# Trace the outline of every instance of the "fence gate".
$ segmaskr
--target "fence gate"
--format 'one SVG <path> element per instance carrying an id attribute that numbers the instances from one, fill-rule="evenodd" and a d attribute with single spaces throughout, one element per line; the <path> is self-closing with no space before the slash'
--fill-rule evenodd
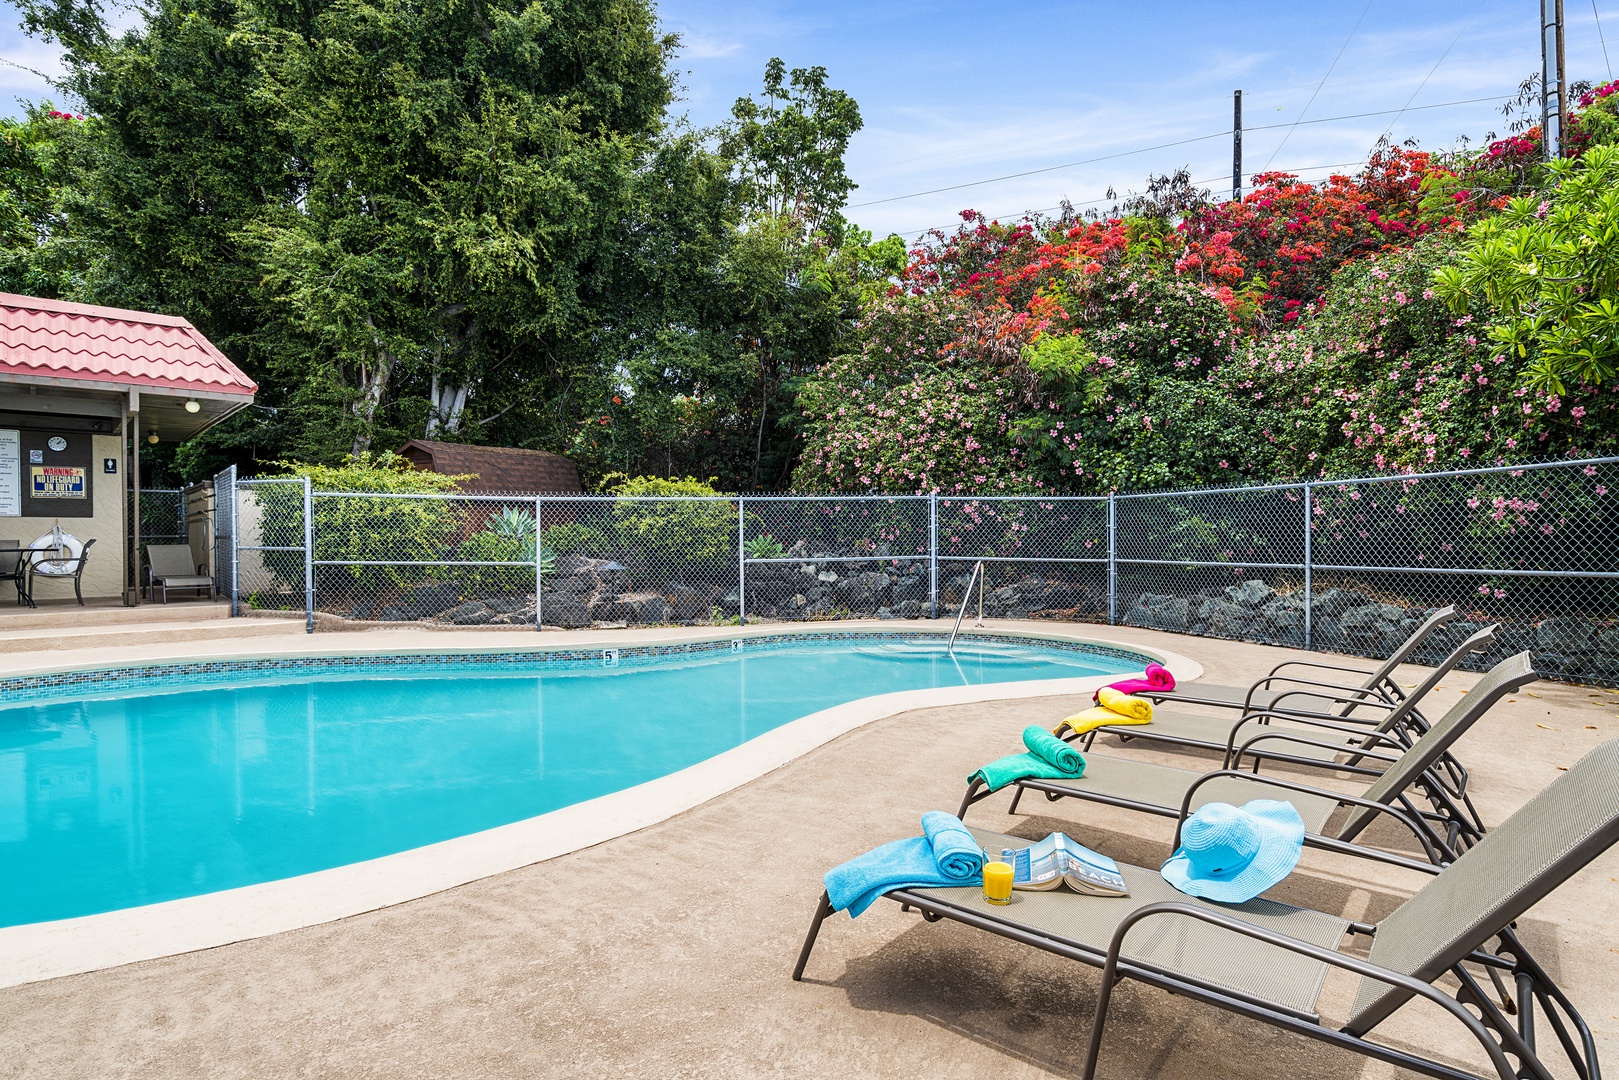
<path id="1" fill-rule="evenodd" d="M 238 614 L 235 549 L 236 523 L 235 491 L 237 468 L 233 465 L 214 476 L 214 524 L 213 567 L 216 595 L 229 598 L 232 605 L 232 616 Z"/>

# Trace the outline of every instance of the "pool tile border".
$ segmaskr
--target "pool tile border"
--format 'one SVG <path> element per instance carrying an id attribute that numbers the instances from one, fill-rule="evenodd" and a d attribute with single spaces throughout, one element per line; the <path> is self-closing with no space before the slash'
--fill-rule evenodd
<path id="1" fill-rule="evenodd" d="M 107 667 L 0 678 L 0 707 L 94 694 L 175 687 L 203 687 L 238 681 L 245 676 L 374 674 L 416 668 L 457 668 L 491 671 L 539 667 L 560 670 L 643 667 L 665 658 L 740 651 L 755 652 L 787 648 L 810 642 L 939 642 L 950 636 L 940 631 L 881 631 L 841 630 L 727 637 L 675 643 L 582 648 L 530 649 L 333 656 L 292 656 L 150 663 L 127 667 Z M 1010 644 L 1138 662 L 1142 667 L 1156 658 L 1145 653 L 1096 643 L 1008 633 L 975 631 L 961 635 L 957 640 Z"/>

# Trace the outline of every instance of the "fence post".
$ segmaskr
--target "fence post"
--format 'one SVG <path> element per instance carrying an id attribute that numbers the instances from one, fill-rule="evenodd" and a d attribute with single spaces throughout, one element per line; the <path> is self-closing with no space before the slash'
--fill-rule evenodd
<path id="1" fill-rule="evenodd" d="M 231 617 L 239 617 L 239 596 L 240 588 L 239 565 L 239 538 L 241 521 L 236 466 L 230 466 L 229 495 L 232 527 L 230 540 L 231 588 Z"/>
<path id="2" fill-rule="evenodd" d="M 745 511 L 744 498 L 739 492 L 738 498 L 738 582 L 739 626 L 745 626 L 745 572 L 746 562 L 745 539 Z"/>
<path id="3" fill-rule="evenodd" d="M 535 631 L 541 632 L 543 624 L 542 575 L 542 540 L 543 532 L 542 525 L 543 497 L 537 494 L 535 498 L 535 610 Z"/>
<path id="4" fill-rule="evenodd" d="M 1108 620 L 1110 625 L 1117 625 L 1117 591 L 1116 496 L 1111 491 L 1107 497 L 1107 582 Z"/>
<path id="5" fill-rule="evenodd" d="M 313 543 L 314 539 L 312 485 L 311 478 L 306 476 L 303 480 L 304 553 L 305 598 L 306 610 L 306 633 L 312 634 L 315 629 L 315 596 Z"/>
<path id="6" fill-rule="evenodd" d="M 930 619 L 937 619 L 938 615 L 938 530 L 937 511 L 938 505 L 937 492 L 932 492 L 929 497 L 930 521 L 930 539 L 929 543 L 930 563 Z"/>
<path id="7" fill-rule="evenodd" d="M 1313 485 L 1307 480 L 1304 485 L 1304 534 L 1303 538 L 1304 584 L 1305 601 L 1304 606 L 1304 647 L 1307 651 L 1313 649 L 1313 572 Z"/>

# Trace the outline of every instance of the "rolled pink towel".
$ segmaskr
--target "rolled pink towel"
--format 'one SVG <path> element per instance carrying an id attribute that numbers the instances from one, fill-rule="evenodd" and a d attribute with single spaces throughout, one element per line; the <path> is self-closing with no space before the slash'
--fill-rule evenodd
<path id="1" fill-rule="evenodd" d="M 1145 678 L 1124 680 L 1111 684 L 1111 688 L 1125 694 L 1135 694 L 1156 691 L 1165 692 L 1174 690 L 1176 683 L 1174 677 L 1168 670 L 1156 663 L 1150 663 L 1145 667 Z M 1093 696 L 1093 701 L 1100 701 L 1100 689 Z"/>

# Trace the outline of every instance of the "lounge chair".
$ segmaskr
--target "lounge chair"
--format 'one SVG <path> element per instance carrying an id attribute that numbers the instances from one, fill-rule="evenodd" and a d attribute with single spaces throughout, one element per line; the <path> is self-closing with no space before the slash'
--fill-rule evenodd
<path id="1" fill-rule="evenodd" d="M 1136 740 L 1166 743 L 1181 747 L 1230 754 L 1235 733 L 1246 730 L 1244 737 L 1257 733 L 1256 727 L 1269 727 L 1272 721 L 1283 721 L 1278 730 L 1300 730 L 1285 728 L 1287 720 L 1332 721 L 1341 726 L 1361 724 L 1382 735 L 1389 735 L 1407 745 L 1429 728 L 1419 717 L 1417 707 L 1436 686 L 1472 653 L 1486 650 L 1494 644 L 1499 628 L 1496 624 L 1470 634 L 1411 691 L 1393 704 L 1380 699 L 1356 701 L 1359 715 L 1345 715 L 1342 711 L 1279 710 L 1256 708 L 1238 716 L 1205 714 L 1155 708 L 1151 724 L 1095 728 L 1081 736 L 1063 736 L 1071 741 L 1078 737 L 1084 750 L 1089 751 L 1098 735 L 1111 735 L 1127 745 Z M 1312 764 L 1337 757 L 1358 744 L 1370 746 L 1377 742 L 1362 735 L 1346 735 L 1325 746 L 1301 744 L 1267 755 L 1275 759 Z M 1452 760 L 1446 762 L 1458 794 L 1465 789 L 1466 770 Z M 1352 771 L 1375 772 L 1362 766 L 1352 757 L 1343 767 Z"/>
<path id="2" fill-rule="evenodd" d="M 1392 676 L 1398 666 L 1408 661 L 1428 638 L 1458 616 L 1454 606 L 1435 610 L 1382 664 L 1372 670 L 1312 661 L 1293 660 L 1278 665 L 1266 676 L 1248 687 L 1190 682 L 1170 691 L 1144 691 L 1140 695 L 1159 702 L 1248 711 L 1255 709 L 1296 709 L 1313 712 L 1336 711 L 1347 716 L 1356 701 L 1379 700 L 1395 705 L 1406 695 Z M 1359 683 L 1343 680 L 1345 674 L 1365 676 Z"/>
<path id="3" fill-rule="evenodd" d="M 1010 907 L 989 906 L 978 887 L 897 889 L 885 895 L 932 922 L 945 918 L 1099 968 L 1103 973 L 1083 1075 L 1093 1080 L 1104 1039 L 1113 985 L 1124 978 L 1136 980 L 1425 1075 L 1453 1080 L 1477 1080 L 1476 1073 L 1371 1039 L 1373 1031 L 1402 1005 L 1418 997 L 1442 1009 L 1476 1040 L 1499 1080 L 1553 1076 L 1537 1049 L 1536 1032 L 1549 1027 L 1578 1076 L 1592 1080 L 1600 1075 L 1594 1037 L 1574 1006 L 1512 931 L 1514 921 L 1619 839 L 1619 739 L 1588 754 L 1379 923 L 1368 924 L 1260 898 L 1241 904 L 1215 904 L 1178 893 L 1152 869 L 1121 865 L 1132 894 L 1126 899 L 1084 896 L 1061 891 L 1020 893 Z M 1357 995 L 1343 1026 L 1332 1027 L 1315 1011 L 1326 976 L 1334 968 L 1361 976 Z M 823 893 L 792 976 L 801 979 L 830 903 Z M 1029 840 L 972 829 L 986 850 L 1028 846 Z M 1340 951 L 1346 935 L 1372 939 L 1365 960 Z M 1453 996 L 1433 983 L 1448 973 L 1460 983 Z M 1503 997 L 1499 1004 L 1477 977 L 1481 967 Z M 1516 989 L 1516 1003 L 1503 991 L 1503 973 Z M 1598 939 L 1602 928 L 1586 925 L 1587 934 Z"/>
<path id="4" fill-rule="evenodd" d="M 1181 817 L 1208 802 L 1242 803 L 1265 797 L 1292 802 L 1306 824 L 1306 844 L 1323 849 L 1354 853 L 1398 865 L 1422 868 L 1414 859 L 1352 842 L 1381 814 L 1405 826 L 1417 838 L 1429 863 L 1449 861 L 1484 835 L 1482 822 L 1465 794 L 1459 798 L 1432 770 L 1459 737 L 1500 698 L 1537 678 L 1526 651 L 1499 663 L 1408 749 L 1393 743 L 1387 750 L 1353 749 L 1357 756 L 1387 760 L 1388 766 L 1362 795 L 1354 796 L 1268 775 L 1242 770 L 1243 762 L 1263 756 L 1260 742 L 1309 743 L 1310 735 L 1270 728 L 1235 748 L 1226 768 L 1207 773 L 1109 755 L 1088 754 L 1083 777 L 1060 780 L 1029 778 L 1012 783 L 1016 790 L 1008 812 L 1013 814 L 1026 791 L 1042 792 L 1050 800 L 1077 798 L 1164 817 Z M 957 815 L 962 818 L 969 807 L 992 794 L 980 779 L 970 781 Z M 1322 831 L 1341 805 L 1351 809 L 1330 834 Z M 1419 793 L 1427 798 L 1429 809 L 1419 808 L 1412 797 Z M 1335 770 L 1333 762 L 1316 762 L 1314 767 Z"/>
<path id="5" fill-rule="evenodd" d="M 153 544 L 146 547 L 148 565 L 147 570 L 148 596 L 156 600 L 160 593 L 162 602 L 166 604 L 168 591 L 172 588 L 195 588 L 210 593 L 214 587 L 212 577 L 200 572 L 203 568 L 193 564 L 191 546 L 182 544 L 164 545 Z"/>

